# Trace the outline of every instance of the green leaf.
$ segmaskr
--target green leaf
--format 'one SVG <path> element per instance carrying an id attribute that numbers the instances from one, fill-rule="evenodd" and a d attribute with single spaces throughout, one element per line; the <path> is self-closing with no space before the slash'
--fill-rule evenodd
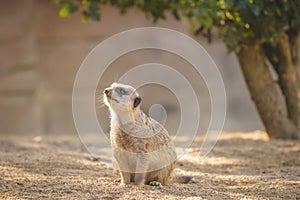
<path id="1" fill-rule="evenodd" d="M 78 10 L 78 7 L 69 2 L 65 2 L 67 3 L 64 3 L 61 7 L 59 11 L 59 16 L 62 17 L 67 17 L 74 13 Z"/>
<path id="2" fill-rule="evenodd" d="M 69 4 L 66 4 L 62 5 L 62 6 L 59 11 L 59 16 L 62 17 L 66 17 L 70 15 L 70 8 Z"/>
<path id="3" fill-rule="evenodd" d="M 89 14 L 85 11 L 83 11 L 81 15 L 81 21 L 82 23 L 86 23 L 89 18 Z"/>

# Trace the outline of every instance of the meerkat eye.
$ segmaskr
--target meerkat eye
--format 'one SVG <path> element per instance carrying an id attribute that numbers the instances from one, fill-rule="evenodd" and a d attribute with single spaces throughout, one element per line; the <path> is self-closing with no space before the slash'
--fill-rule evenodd
<path id="1" fill-rule="evenodd" d="M 140 97 L 136 97 L 134 100 L 133 106 L 134 106 L 135 109 L 141 102 L 141 98 Z"/>
<path id="2" fill-rule="evenodd" d="M 124 95 L 127 94 L 125 90 L 122 88 L 116 88 L 116 92 L 120 95 Z"/>
<path id="3" fill-rule="evenodd" d="M 125 90 L 121 88 L 120 91 L 121 96 L 122 95 L 126 94 L 126 91 Z"/>

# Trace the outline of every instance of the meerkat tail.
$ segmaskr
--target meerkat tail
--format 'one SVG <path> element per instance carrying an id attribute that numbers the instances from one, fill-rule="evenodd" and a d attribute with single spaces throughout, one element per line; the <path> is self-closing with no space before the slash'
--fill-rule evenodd
<path id="1" fill-rule="evenodd" d="M 176 177 L 171 177 L 170 181 L 168 182 L 173 183 L 181 183 L 185 184 L 189 182 L 192 178 L 191 176 L 174 176 Z"/>

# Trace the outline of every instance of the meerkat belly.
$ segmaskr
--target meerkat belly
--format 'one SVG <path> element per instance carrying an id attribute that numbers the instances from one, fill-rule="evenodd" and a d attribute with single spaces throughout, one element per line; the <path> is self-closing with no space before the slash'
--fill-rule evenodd
<path id="1" fill-rule="evenodd" d="M 136 168 L 137 158 L 135 154 L 122 150 L 118 148 L 114 148 L 113 151 L 113 165 L 115 168 L 119 168 L 121 171 L 126 172 L 134 172 L 135 168 Z"/>
<path id="2" fill-rule="evenodd" d="M 147 160 L 148 168 L 147 166 L 147 171 L 153 171 L 161 169 L 176 162 L 177 157 L 176 152 L 174 146 L 171 141 L 167 142 L 156 142 L 156 140 L 162 141 L 161 138 L 156 138 L 159 136 L 154 137 L 144 138 L 139 138 L 133 137 L 125 133 L 119 133 L 120 134 L 114 136 L 112 143 L 113 149 L 113 154 L 115 161 L 119 166 L 122 171 L 132 172 L 136 169 L 137 159 L 138 155 L 143 154 Z"/>
<path id="3" fill-rule="evenodd" d="M 159 150 L 149 153 L 149 160 L 148 171 L 153 171 L 161 169 L 168 166 L 173 163 L 176 163 L 177 157 L 177 155 L 174 147 L 173 144 L 168 144 Z"/>
<path id="4" fill-rule="evenodd" d="M 146 171 L 149 172 L 160 170 L 160 169 L 165 168 L 176 163 L 177 156 L 175 151 L 171 148 L 167 148 L 160 151 L 145 153 L 143 153 L 143 154 L 147 160 L 147 167 Z M 140 154 L 138 153 L 126 151 L 118 148 L 114 148 L 113 153 L 113 162 L 115 167 L 119 167 L 121 171 L 134 173 L 136 169 L 137 165 L 137 161 L 138 157 Z"/>

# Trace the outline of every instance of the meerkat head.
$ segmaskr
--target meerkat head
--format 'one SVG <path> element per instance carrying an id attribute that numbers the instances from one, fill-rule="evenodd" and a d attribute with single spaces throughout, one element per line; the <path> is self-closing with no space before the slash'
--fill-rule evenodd
<path id="1" fill-rule="evenodd" d="M 108 88 L 107 88 L 103 91 L 104 95 L 104 101 L 107 106 L 113 111 L 117 113 L 126 111 L 133 112 L 138 109 L 141 103 L 141 98 L 137 92 L 136 89 L 129 85 L 126 85 L 118 83 L 114 83 Z"/>

